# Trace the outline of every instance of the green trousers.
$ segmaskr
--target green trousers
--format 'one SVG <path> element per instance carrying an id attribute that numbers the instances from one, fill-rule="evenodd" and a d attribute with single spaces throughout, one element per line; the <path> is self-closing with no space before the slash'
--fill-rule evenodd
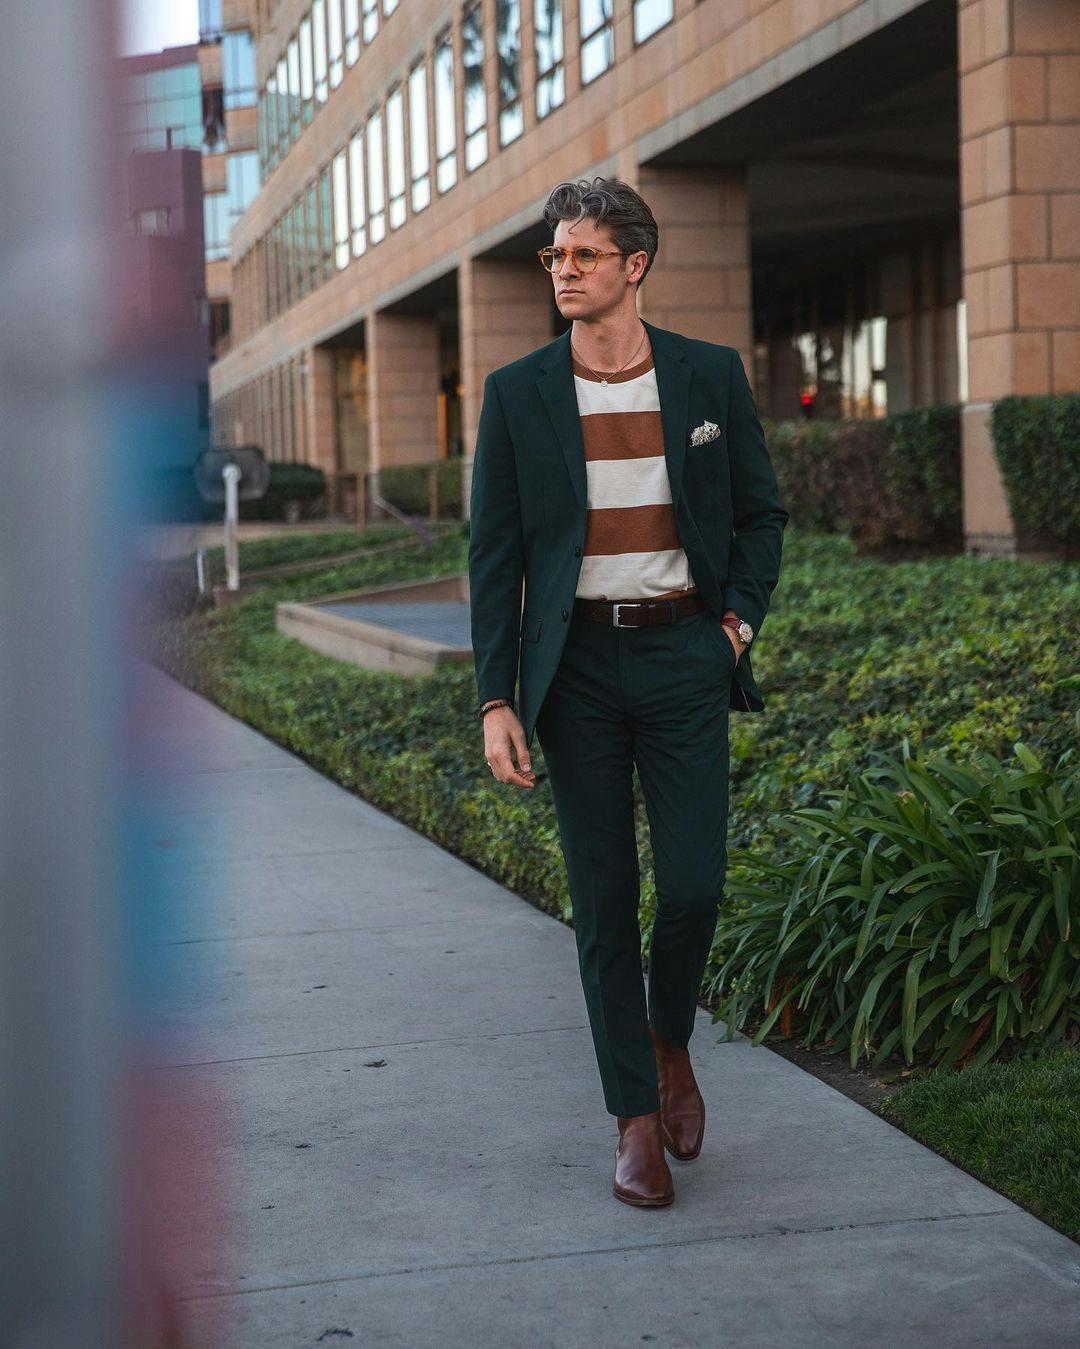
<path id="1" fill-rule="evenodd" d="M 580 972 L 607 1111 L 630 1117 L 659 1109 L 656 1063 L 649 1024 L 675 1045 L 686 1046 L 693 1031 L 697 1001 L 713 937 L 727 863 L 729 696 L 736 658 L 733 644 L 712 612 L 704 610 L 663 625 L 620 627 L 572 617 L 562 656 L 537 718 L 536 729 L 552 791 L 571 897 Z M 647 1007 L 639 922 L 640 876 L 632 777 L 635 765 L 645 801 L 654 861 L 657 910 L 651 935 Z"/>

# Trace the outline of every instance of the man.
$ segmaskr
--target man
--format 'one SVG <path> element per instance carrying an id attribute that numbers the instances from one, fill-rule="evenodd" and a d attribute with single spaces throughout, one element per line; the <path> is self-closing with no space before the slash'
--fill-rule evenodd
<path id="1" fill-rule="evenodd" d="M 685 1161 L 699 1155 L 705 1112 L 687 1051 L 727 866 L 728 709 L 760 712 L 765 707 L 751 671 L 748 645 L 758 635 L 778 576 L 786 519 L 746 373 L 736 348 L 683 337 L 639 319 L 636 296 L 658 250 L 658 225 L 641 195 L 617 179 L 559 183 L 543 210 L 554 243 L 540 252 L 569 332 L 486 376 L 475 451 L 469 553 L 471 628 L 487 762 L 498 781 L 530 790 L 535 783 L 528 750 L 535 728 L 548 770 L 570 888 L 581 978 L 607 1108 L 619 1125 L 613 1192 L 623 1202 L 649 1207 L 671 1203 L 675 1190 L 663 1149 Z M 632 785 L 635 765 L 645 799 L 655 864 L 657 911 L 652 932 L 646 1007 L 638 920 L 639 882 Z M 521 719 L 513 707 L 520 664 Z"/>

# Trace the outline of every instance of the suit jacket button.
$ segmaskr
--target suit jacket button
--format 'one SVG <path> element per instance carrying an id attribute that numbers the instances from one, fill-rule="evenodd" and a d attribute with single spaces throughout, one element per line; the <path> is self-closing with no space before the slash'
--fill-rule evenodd
<path id="1" fill-rule="evenodd" d="M 577 544 L 574 549 L 574 556 L 580 556 L 581 552 L 581 547 Z"/>
<path id="2" fill-rule="evenodd" d="M 562 611 L 562 618 L 565 622 L 568 618 L 568 611 L 564 608 Z"/>

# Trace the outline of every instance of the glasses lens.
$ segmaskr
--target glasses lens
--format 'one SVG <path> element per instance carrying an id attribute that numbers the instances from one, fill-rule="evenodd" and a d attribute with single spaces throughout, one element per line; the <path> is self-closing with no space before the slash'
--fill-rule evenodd
<path id="1" fill-rule="evenodd" d="M 590 271 L 596 268 L 598 260 L 598 254 L 596 250 L 589 248 L 573 250 L 573 265 L 583 271 Z M 548 270 L 555 271 L 561 268 L 567 256 L 567 251 L 560 248 L 545 248 L 541 253 L 541 261 Z"/>

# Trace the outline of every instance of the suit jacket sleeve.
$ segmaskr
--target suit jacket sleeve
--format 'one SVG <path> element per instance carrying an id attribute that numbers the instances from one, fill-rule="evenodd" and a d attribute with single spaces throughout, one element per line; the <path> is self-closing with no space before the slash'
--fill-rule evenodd
<path id="1" fill-rule="evenodd" d="M 734 535 L 731 546 L 728 577 L 723 594 L 723 603 L 752 625 L 756 636 L 764 620 L 779 575 L 783 531 L 789 517 L 780 502 L 777 482 L 767 447 L 764 433 L 740 353 L 731 347 L 731 379 L 727 430 L 731 496 L 734 510 Z"/>
<path id="2" fill-rule="evenodd" d="M 513 446 L 493 373 L 485 379 L 475 447 L 470 498 L 470 527 L 468 553 L 471 634 L 479 702 L 499 697 L 513 698 L 517 678 L 524 558 L 517 479 Z"/>

